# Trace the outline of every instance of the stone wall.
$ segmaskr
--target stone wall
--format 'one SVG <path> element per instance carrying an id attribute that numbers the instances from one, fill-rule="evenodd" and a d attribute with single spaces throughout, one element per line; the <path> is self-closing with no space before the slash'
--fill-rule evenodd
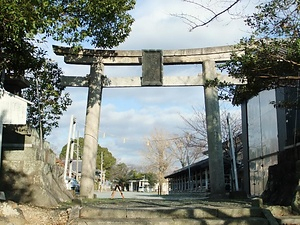
<path id="1" fill-rule="evenodd" d="M 300 188 L 299 184 L 300 174 L 300 162 L 299 158 L 300 156 L 299 152 L 300 148 L 291 148 L 286 150 L 279 153 L 278 158 L 278 164 L 273 166 L 269 166 L 268 173 L 269 173 L 266 188 L 262 195 L 263 200 L 265 204 L 277 205 L 288 206 L 293 206 L 294 211 L 300 212 Z"/>
<path id="2" fill-rule="evenodd" d="M 15 126 L 6 126 L 6 130 L 4 130 L 3 139 L 2 165 L 0 177 L 0 190 L 5 192 L 7 199 L 22 203 L 30 203 L 37 206 L 50 207 L 55 206 L 61 202 L 70 200 L 73 196 L 66 189 L 63 179 L 63 172 L 64 168 L 59 165 L 56 165 L 56 156 L 50 148 L 48 143 L 43 143 L 43 148 L 40 148 L 40 144 L 38 136 L 35 130 L 28 130 L 20 134 L 20 132 L 15 132 L 16 128 L 12 128 Z"/>
<path id="3" fill-rule="evenodd" d="M 2 159 L 10 161 L 16 160 L 20 160 L 33 161 L 40 160 L 46 163 L 55 164 L 56 158 L 55 153 L 51 150 L 48 142 L 43 142 L 43 148 L 40 147 L 41 143 L 40 144 L 39 136 L 35 129 L 31 129 L 29 126 L 4 125 L 3 138 L 3 152 Z"/>

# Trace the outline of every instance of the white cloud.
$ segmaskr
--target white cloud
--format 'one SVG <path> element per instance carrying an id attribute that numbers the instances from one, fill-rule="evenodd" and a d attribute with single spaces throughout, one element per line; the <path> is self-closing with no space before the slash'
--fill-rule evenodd
<path id="1" fill-rule="evenodd" d="M 209 18 L 208 11 L 202 9 L 192 4 L 187 3 L 180 0 L 151 0 L 153 1 L 148 0 L 144 1 L 137 1 L 137 5 L 135 10 L 133 10 L 133 14 L 137 16 L 135 23 L 133 25 L 131 35 L 127 38 L 126 42 L 120 45 L 119 49 L 141 49 L 145 48 L 162 49 L 171 49 L 194 48 L 204 47 L 233 44 L 241 38 L 246 28 L 242 19 L 231 20 L 230 15 L 226 14 L 222 15 L 218 20 L 214 21 L 207 26 L 196 29 L 191 32 L 189 32 L 190 27 L 181 19 L 172 15 L 184 13 L 201 18 Z"/>
<path id="2" fill-rule="evenodd" d="M 179 133 L 185 125 L 179 114 L 188 117 L 192 115 L 192 106 L 204 106 L 203 87 L 167 88 L 144 88 L 104 89 L 102 101 L 100 125 L 99 144 L 109 149 L 117 159 L 129 164 L 137 164 L 142 161 L 140 153 L 145 147 L 145 138 L 149 137 L 155 127 L 163 128 L 171 133 Z M 136 8 L 132 13 L 136 20 L 132 28 L 132 32 L 125 42 L 115 49 L 162 49 L 166 50 L 171 49 L 198 48 L 234 44 L 243 36 L 243 22 L 235 21 L 228 23 L 228 17 L 221 21 L 216 21 L 208 26 L 197 29 L 192 32 L 188 31 L 189 27 L 181 20 L 170 15 L 174 13 L 199 13 L 198 9 L 179 0 L 138 0 Z M 60 127 L 53 130 L 52 135 L 47 138 L 55 148 L 58 153 L 67 142 L 70 118 L 72 114 L 76 117 L 80 136 L 83 136 L 84 129 L 87 95 L 87 88 L 67 88 L 66 91 L 70 92 L 73 104 L 64 114 L 59 123 Z M 49 55 L 59 63 L 66 75 L 73 75 L 84 76 L 89 73 L 89 66 L 68 65 L 63 62 L 63 57 L 54 55 L 48 44 Z M 196 75 L 201 72 L 201 65 L 194 65 L 190 66 L 164 66 L 164 76 L 174 75 L 178 76 L 189 75 Z M 127 67 L 105 67 L 105 74 L 109 76 L 141 76 L 141 66 Z"/>

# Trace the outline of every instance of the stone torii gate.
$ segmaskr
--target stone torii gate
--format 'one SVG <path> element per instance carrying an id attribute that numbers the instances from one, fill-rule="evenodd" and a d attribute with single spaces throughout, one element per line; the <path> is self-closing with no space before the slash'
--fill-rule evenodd
<path id="1" fill-rule="evenodd" d="M 94 174 L 96 167 L 96 158 L 98 142 L 98 133 L 100 122 L 100 115 L 102 92 L 102 88 L 119 87 L 127 87 L 160 86 L 166 87 L 193 86 L 204 86 L 206 80 L 212 80 L 217 78 L 221 81 L 230 82 L 236 84 L 242 83 L 225 75 L 217 74 L 216 69 L 216 63 L 224 62 L 230 59 L 230 55 L 233 50 L 233 46 L 212 47 L 206 48 L 175 50 L 106 50 L 84 49 L 77 52 L 67 47 L 53 46 L 55 54 L 64 56 L 65 63 L 72 64 L 90 65 L 90 74 L 85 77 L 65 76 L 62 80 L 62 86 L 83 87 L 89 87 L 85 126 L 81 188 L 81 196 L 89 198 L 93 198 L 94 184 Z M 223 155 L 221 143 L 221 132 L 219 108 L 218 95 L 217 87 L 205 87 L 205 102 L 208 144 L 210 179 L 211 194 L 216 196 L 225 194 L 224 170 L 223 166 Z M 119 77 L 105 78 L 104 73 L 104 65 L 122 66 L 127 65 L 142 65 L 142 77 Z M 169 76 L 163 77 L 163 65 L 177 65 L 180 64 L 202 64 L 203 68 L 202 73 L 194 76 Z"/>

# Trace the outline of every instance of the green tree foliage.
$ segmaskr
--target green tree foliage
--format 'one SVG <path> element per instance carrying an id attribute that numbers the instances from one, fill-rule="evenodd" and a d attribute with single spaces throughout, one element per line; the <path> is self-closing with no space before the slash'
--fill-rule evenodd
<path id="1" fill-rule="evenodd" d="M 53 1 L 56 3 L 48 5 L 56 7 L 55 8 L 58 21 L 53 21 L 51 13 L 48 17 L 48 22 L 52 25 L 46 27 L 45 32 L 56 40 L 64 42 L 69 45 L 75 43 L 80 43 L 83 41 L 89 41 L 94 47 L 108 48 L 112 48 L 125 40 L 131 30 L 131 26 L 134 20 L 128 13 L 128 11 L 133 9 L 135 4 L 135 0 L 87 0 L 67 1 Z"/>
<path id="2" fill-rule="evenodd" d="M 68 93 L 64 93 L 63 89 L 60 85 L 60 77 L 63 73 L 56 63 L 42 57 L 40 60 L 42 63 L 40 68 L 28 73 L 26 77 L 30 84 L 29 88 L 26 88 L 23 92 L 23 97 L 34 103 L 35 104 L 30 105 L 29 107 L 27 120 L 31 125 L 39 130 L 41 124 L 42 130 L 42 138 L 50 134 L 51 130 L 55 127 L 58 127 L 58 121 L 63 113 L 71 103 L 71 100 Z"/>
<path id="3" fill-rule="evenodd" d="M 36 50 L 32 42 L 33 38 L 33 35 L 37 34 L 39 27 L 43 26 L 43 20 L 38 8 L 35 11 L 35 4 L 32 4 L 33 1 L 22 1 L 0 0 L 0 22 L 0 48 L 1 52 L 0 57 L 0 69 L 2 70 L 6 69 L 9 73 L 13 71 L 14 75 L 24 75 L 24 71 L 30 68 L 34 68 L 34 66 L 36 59 L 34 54 Z"/>
<path id="4" fill-rule="evenodd" d="M 272 0 L 257 6 L 257 12 L 247 18 L 246 22 L 253 30 L 253 35 L 249 38 L 243 38 L 237 47 L 237 51 L 232 56 L 230 61 L 221 68 L 226 70 L 232 76 L 248 82 L 244 85 L 229 89 L 229 96 L 235 95 L 235 104 L 239 104 L 245 100 L 257 95 L 261 91 L 284 86 L 296 86 L 300 76 L 300 35 L 300 2 L 297 0 Z"/>
<path id="5" fill-rule="evenodd" d="M 109 180 L 110 180 L 115 184 L 117 184 L 121 186 L 124 191 L 125 187 L 129 188 L 129 180 L 138 180 L 147 179 L 149 183 L 152 187 L 158 182 L 158 178 L 156 174 L 152 172 L 140 172 L 135 169 L 130 170 L 128 166 L 124 163 L 120 163 L 113 166 L 110 171 L 111 172 Z"/>
<path id="6" fill-rule="evenodd" d="M 116 163 L 116 159 L 112 154 L 107 148 L 104 148 L 99 145 L 98 146 L 96 164 L 96 169 L 101 169 L 101 154 L 103 151 L 103 169 L 106 170 L 106 178 L 109 179 L 110 179 L 111 170 Z M 84 138 L 80 137 L 79 140 L 79 151 L 78 158 L 81 159 L 83 154 Z M 59 156 L 60 159 L 65 159 L 66 155 L 67 148 L 67 144 L 65 145 L 64 145 Z M 74 146 L 74 154 L 73 159 L 77 159 L 77 152 L 76 147 L 75 148 Z M 75 140 L 75 146 L 76 146 L 77 143 L 77 140 Z"/>
<path id="7" fill-rule="evenodd" d="M 134 8 L 135 4 L 135 0 L 76 0 L 78 1 L 64 0 L 0 0 L 0 47 L 1 49 L 0 70 L 4 69 L 16 71 L 31 68 L 29 62 L 34 61 L 34 54 L 35 50 L 32 40 L 42 41 L 46 37 L 51 36 L 53 39 L 69 45 L 76 45 L 84 42 L 88 42 L 95 47 L 104 48 L 111 48 L 124 41 L 131 31 L 131 26 L 134 20 L 128 12 Z M 21 60 L 21 65 L 15 63 Z"/>
<path id="8" fill-rule="evenodd" d="M 135 180 L 139 180 L 144 178 L 144 174 L 140 172 L 136 171 L 138 170 L 133 169 L 129 171 L 129 175 L 130 179 Z"/>
<path id="9" fill-rule="evenodd" d="M 130 180 L 140 180 L 145 178 L 146 179 L 147 179 L 149 183 L 152 187 L 158 182 L 157 175 L 151 172 L 143 173 L 145 172 L 139 172 L 134 169 L 132 170 L 130 170 L 128 175 Z"/>
<path id="10" fill-rule="evenodd" d="M 129 181 L 131 177 L 130 176 L 130 172 L 128 166 L 124 163 L 119 163 L 115 165 L 114 165 L 111 171 L 111 175 L 110 180 L 114 182 L 116 184 L 120 185 L 124 191 L 124 186 L 125 188 L 128 184 L 128 180 Z"/>
<path id="11" fill-rule="evenodd" d="M 125 40 L 131 30 L 131 26 L 134 20 L 128 12 L 135 7 L 135 0 L 56 0 L 0 0 L 0 71 L 4 71 L 6 77 L 22 77 L 26 74 L 30 74 L 31 83 L 30 87 L 33 90 L 27 90 L 26 97 L 36 103 L 39 101 L 40 105 L 46 106 L 41 115 L 42 125 L 45 125 L 43 134 L 48 135 L 53 127 L 57 126 L 57 119 L 70 103 L 68 96 L 64 94 L 59 86 L 59 77 L 61 73 L 58 68 L 53 68 L 54 64 L 43 58 L 44 54 L 37 46 L 38 43 L 44 42 L 47 37 L 52 37 L 54 40 L 74 46 L 78 46 L 84 42 L 88 42 L 95 47 L 105 49 L 114 47 Z M 40 99 L 37 99 L 34 78 L 47 77 L 46 72 L 48 71 L 49 78 L 37 80 L 39 85 L 46 88 L 47 91 L 41 91 Z M 32 126 L 38 127 L 37 122 L 39 113 L 36 106 L 30 109 L 29 115 L 35 117 L 28 119 L 35 124 Z M 60 101 L 51 106 L 49 99 L 54 103 L 53 99 L 57 99 Z M 45 122 L 50 119 L 54 122 Z M 40 101 L 46 101 L 44 104 Z"/>
<path id="12" fill-rule="evenodd" d="M 158 178 L 156 174 L 151 172 L 146 173 L 144 175 L 146 180 L 147 178 L 148 180 L 148 181 L 150 185 L 150 186 L 154 187 L 154 185 L 158 182 Z"/>
<path id="13" fill-rule="evenodd" d="M 158 181 L 156 174 L 151 172 L 139 172 L 135 169 L 131 169 L 133 170 L 130 170 L 128 175 L 130 180 L 135 180 L 148 179 L 149 184 L 153 187 Z"/>

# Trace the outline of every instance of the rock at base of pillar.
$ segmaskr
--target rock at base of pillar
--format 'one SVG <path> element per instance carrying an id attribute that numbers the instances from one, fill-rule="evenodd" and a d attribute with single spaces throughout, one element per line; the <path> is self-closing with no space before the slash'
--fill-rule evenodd
<path id="1" fill-rule="evenodd" d="M 5 193 L 2 191 L 0 191 L 0 199 L 1 201 L 5 201 L 6 200 Z"/>

